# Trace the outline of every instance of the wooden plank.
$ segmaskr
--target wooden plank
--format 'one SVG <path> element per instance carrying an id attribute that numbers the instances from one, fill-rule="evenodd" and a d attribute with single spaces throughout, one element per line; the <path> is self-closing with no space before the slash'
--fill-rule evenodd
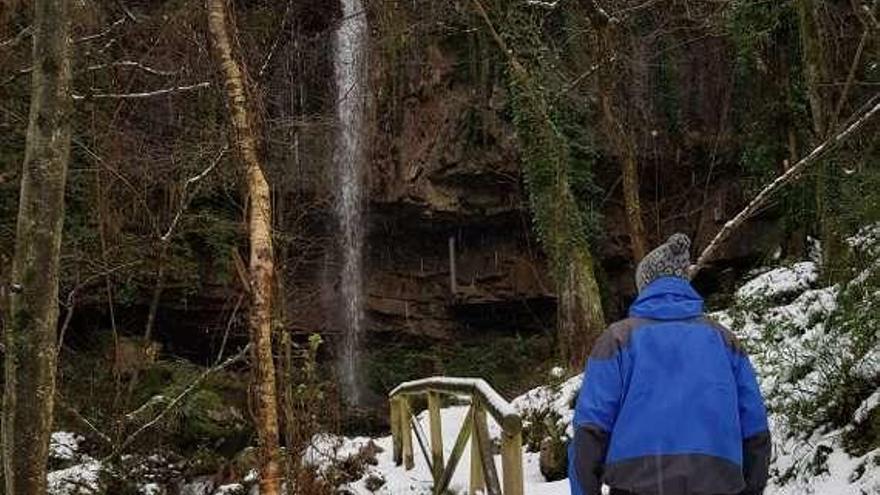
<path id="1" fill-rule="evenodd" d="M 435 483 L 434 495 L 438 495 L 443 494 L 448 487 L 452 477 L 456 469 L 464 450 L 471 435 L 473 422 L 472 407 L 466 415 L 465 420 L 458 435 L 448 462 L 443 472 L 439 483 Z"/>
<path id="2" fill-rule="evenodd" d="M 400 406 L 401 399 L 395 397 L 390 400 L 390 418 L 393 446 L 393 457 L 394 463 L 398 466 L 402 464 L 402 440 Z"/>
<path id="3" fill-rule="evenodd" d="M 487 495 L 501 495 L 501 489 L 495 464 L 491 446 L 491 442 L 488 430 L 486 414 L 483 402 L 480 398 L 475 397 L 474 406 L 476 409 L 474 416 L 474 431 L 477 441 L 480 460 L 484 478 L 486 491 Z"/>
<path id="4" fill-rule="evenodd" d="M 479 492 L 482 493 L 485 488 L 485 482 L 483 473 L 478 441 L 475 434 L 471 438 L 470 478 L 469 489 L 470 495 L 475 495 Z M 472 406 L 470 415 L 472 420 L 476 412 L 475 407 Z"/>
<path id="5" fill-rule="evenodd" d="M 522 445 L 522 436 L 521 432 L 510 433 L 506 431 L 502 433 L 502 460 L 503 482 L 503 491 L 504 495 L 523 495 L 524 491 Z"/>
<path id="6" fill-rule="evenodd" d="M 401 396 L 399 408 L 400 427 L 402 436 L 402 454 L 405 470 L 411 470 L 414 466 L 411 415 L 408 398 Z"/>
<path id="7" fill-rule="evenodd" d="M 435 485 L 439 483 L 444 471 L 444 460 L 443 449 L 442 428 L 440 411 L 441 399 L 440 395 L 436 392 L 431 391 L 428 395 L 428 403 L 430 423 L 430 438 L 432 475 Z"/>

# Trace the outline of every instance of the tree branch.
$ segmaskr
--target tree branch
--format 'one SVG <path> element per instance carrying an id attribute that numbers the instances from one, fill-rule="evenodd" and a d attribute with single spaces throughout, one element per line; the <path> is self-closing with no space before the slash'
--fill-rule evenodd
<path id="1" fill-rule="evenodd" d="M 188 179 L 184 184 L 182 195 L 184 195 L 183 200 L 165 234 L 161 236 L 160 240 L 163 242 L 168 242 L 179 220 L 187 206 L 188 200 L 185 196 L 189 187 L 192 185 L 197 183 L 203 179 L 218 165 L 228 149 L 228 144 L 225 144 L 214 160 L 207 168 L 197 175 Z"/>
<path id="2" fill-rule="evenodd" d="M 18 45 L 27 35 L 31 34 L 32 26 L 27 26 L 12 38 L 0 42 L 0 49 L 8 47 L 14 47 Z"/>
<path id="3" fill-rule="evenodd" d="M 103 93 L 84 95 L 72 95 L 73 100 L 108 99 L 141 99 L 148 98 L 181 92 L 185 92 L 202 89 L 210 86 L 211 82 L 204 82 L 187 86 L 180 86 L 171 88 L 167 88 L 149 92 L 133 93 L 124 93 L 120 94 L 114 93 Z"/>
<path id="4" fill-rule="evenodd" d="M 90 66 L 86 69 L 89 71 L 94 71 L 101 70 L 113 67 L 133 67 L 154 75 L 165 76 L 171 76 L 177 74 L 177 71 L 166 71 L 152 68 L 135 61 L 120 61 L 111 63 Z"/>
<path id="5" fill-rule="evenodd" d="M 805 169 L 817 161 L 830 151 L 842 143 L 880 112 L 880 103 L 875 103 L 870 108 L 859 116 L 842 131 L 825 141 L 804 158 L 794 165 L 759 192 L 745 208 L 723 226 L 701 254 L 696 263 L 691 268 L 691 278 L 695 275 L 712 260 L 716 252 L 731 235 L 739 227 L 765 204 L 771 196 L 784 186 L 798 179 Z"/>
<path id="6" fill-rule="evenodd" d="M 129 447 L 137 437 L 154 426 L 161 420 L 209 376 L 214 373 L 220 371 L 245 358 L 250 350 L 252 344 L 248 344 L 237 353 L 221 363 L 204 371 L 189 384 L 182 392 L 172 399 L 164 409 L 150 421 L 142 426 L 137 430 L 126 438 L 114 451 L 102 460 L 102 464 L 117 457 Z"/>

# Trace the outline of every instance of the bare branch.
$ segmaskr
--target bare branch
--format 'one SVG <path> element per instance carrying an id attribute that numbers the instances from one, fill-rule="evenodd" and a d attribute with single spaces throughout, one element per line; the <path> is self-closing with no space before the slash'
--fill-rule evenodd
<path id="1" fill-rule="evenodd" d="M 127 448 L 131 445 L 133 441 L 143 433 L 156 425 L 160 421 L 172 410 L 179 404 L 209 376 L 230 366 L 244 359 L 251 348 L 251 344 L 248 344 L 237 353 L 224 361 L 206 370 L 190 382 L 184 390 L 170 401 L 166 407 L 150 421 L 142 426 L 137 430 L 126 438 L 112 453 L 101 461 L 106 462 L 119 456 Z"/>
<path id="2" fill-rule="evenodd" d="M 288 1 L 279 31 L 258 73 L 258 78 L 262 78 L 269 66 L 271 61 L 275 54 L 283 33 L 285 32 L 293 2 L 292 1 Z"/>
<path id="3" fill-rule="evenodd" d="M 66 331 L 71 321 L 75 309 L 77 296 L 81 290 L 96 280 L 102 277 L 108 276 L 117 271 L 141 264 L 144 261 L 138 260 L 113 267 L 91 275 L 71 289 L 67 296 L 64 305 L 66 308 L 65 318 L 60 328 L 57 346 L 57 350 L 59 353 L 62 347 Z"/>
<path id="4" fill-rule="evenodd" d="M 154 75 L 165 76 L 171 76 L 177 74 L 177 71 L 168 71 L 152 68 L 135 61 L 119 61 L 108 64 L 103 64 L 90 66 L 86 69 L 89 71 L 93 71 L 106 69 L 114 67 L 133 67 Z"/>
<path id="5" fill-rule="evenodd" d="M 228 150 L 228 143 L 220 151 L 217 156 L 207 168 L 197 175 L 190 178 L 184 183 L 183 192 L 184 197 L 180 206 L 166 232 L 160 239 L 162 242 L 168 242 L 179 220 L 187 206 L 189 201 L 186 195 L 188 188 L 205 178 L 220 162 L 224 155 Z"/>
<path id="6" fill-rule="evenodd" d="M 575 88 L 585 79 L 589 77 L 597 71 L 600 67 L 606 63 L 612 63 L 616 61 L 616 57 L 612 56 L 610 58 L 592 66 L 586 71 L 572 81 L 565 87 L 560 91 L 559 95 L 563 95 L 566 94 Z"/>
<path id="7" fill-rule="evenodd" d="M 71 97 L 75 100 L 104 99 L 141 99 L 148 98 L 181 92 L 187 92 L 202 89 L 210 86 L 211 82 L 203 82 L 197 84 L 185 86 L 180 86 L 171 88 L 167 88 L 149 92 L 133 93 L 103 93 L 84 95 L 79 95 L 75 94 Z"/>
<path id="8" fill-rule="evenodd" d="M 25 37 L 31 34 L 32 30 L 32 26 L 27 26 L 12 38 L 0 42 L 0 49 L 10 47 L 14 47 L 18 45 Z"/>
<path id="9" fill-rule="evenodd" d="M 530 6 L 534 6 L 549 9 L 555 9 L 563 0 L 548 1 L 540 0 L 526 0 L 526 4 Z"/>
<path id="10" fill-rule="evenodd" d="M 93 35 L 90 35 L 76 39 L 74 42 L 77 43 L 87 42 L 101 38 L 105 36 L 111 32 L 117 27 L 125 23 L 127 18 L 123 17 L 112 23 L 109 27 L 102 31 Z"/>
<path id="11" fill-rule="evenodd" d="M 695 276 L 712 259 L 716 252 L 730 236 L 740 226 L 763 206 L 771 196 L 784 186 L 799 178 L 806 168 L 820 159 L 828 152 L 838 146 L 880 112 L 880 103 L 875 103 L 869 109 L 854 119 L 854 121 L 843 130 L 825 141 L 804 158 L 781 175 L 759 192 L 750 203 L 731 220 L 724 225 L 701 254 L 695 265 L 691 267 L 691 277 Z"/>
<path id="12" fill-rule="evenodd" d="M 97 437 L 106 443 L 112 445 L 112 441 L 109 436 L 102 432 L 90 421 L 74 408 L 67 403 L 60 395 L 58 398 L 58 402 L 65 410 L 67 412 L 88 429 Z"/>

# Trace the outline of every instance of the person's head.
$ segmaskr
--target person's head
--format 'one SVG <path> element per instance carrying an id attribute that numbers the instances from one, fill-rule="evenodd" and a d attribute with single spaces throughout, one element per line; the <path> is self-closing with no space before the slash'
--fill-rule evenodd
<path id="1" fill-rule="evenodd" d="M 669 237 L 665 243 L 656 248 L 645 256 L 637 266 L 635 277 L 636 285 L 639 292 L 655 280 L 662 277 L 671 276 L 689 280 L 690 256 L 690 240 L 685 234 L 677 233 Z"/>

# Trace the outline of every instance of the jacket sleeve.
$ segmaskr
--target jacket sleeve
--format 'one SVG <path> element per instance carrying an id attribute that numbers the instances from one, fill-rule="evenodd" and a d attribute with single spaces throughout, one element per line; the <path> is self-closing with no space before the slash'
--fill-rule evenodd
<path id="1" fill-rule="evenodd" d="M 597 342 L 585 370 L 583 384 L 579 393 L 573 421 L 574 436 L 569 446 L 569 476 L 572 495 L 600 495 L 602 475 L 610 437 L 619 409 L 623 385 L 620 365 L 621 361 L 620 351 L 610 332 L 606 332 Z"/>
<path id="2" fill-rule="evenodd" d="M 746 488 L 742 495 L 761 495 L 768 481 L 772 444 L 768 424 L 765 406 L 756 377 L 755 372 L 747 355 L 739 353 L 736 357 L 734 369 L 737 382 L 738 403 L 743 442 L 743 466 Z"/>

